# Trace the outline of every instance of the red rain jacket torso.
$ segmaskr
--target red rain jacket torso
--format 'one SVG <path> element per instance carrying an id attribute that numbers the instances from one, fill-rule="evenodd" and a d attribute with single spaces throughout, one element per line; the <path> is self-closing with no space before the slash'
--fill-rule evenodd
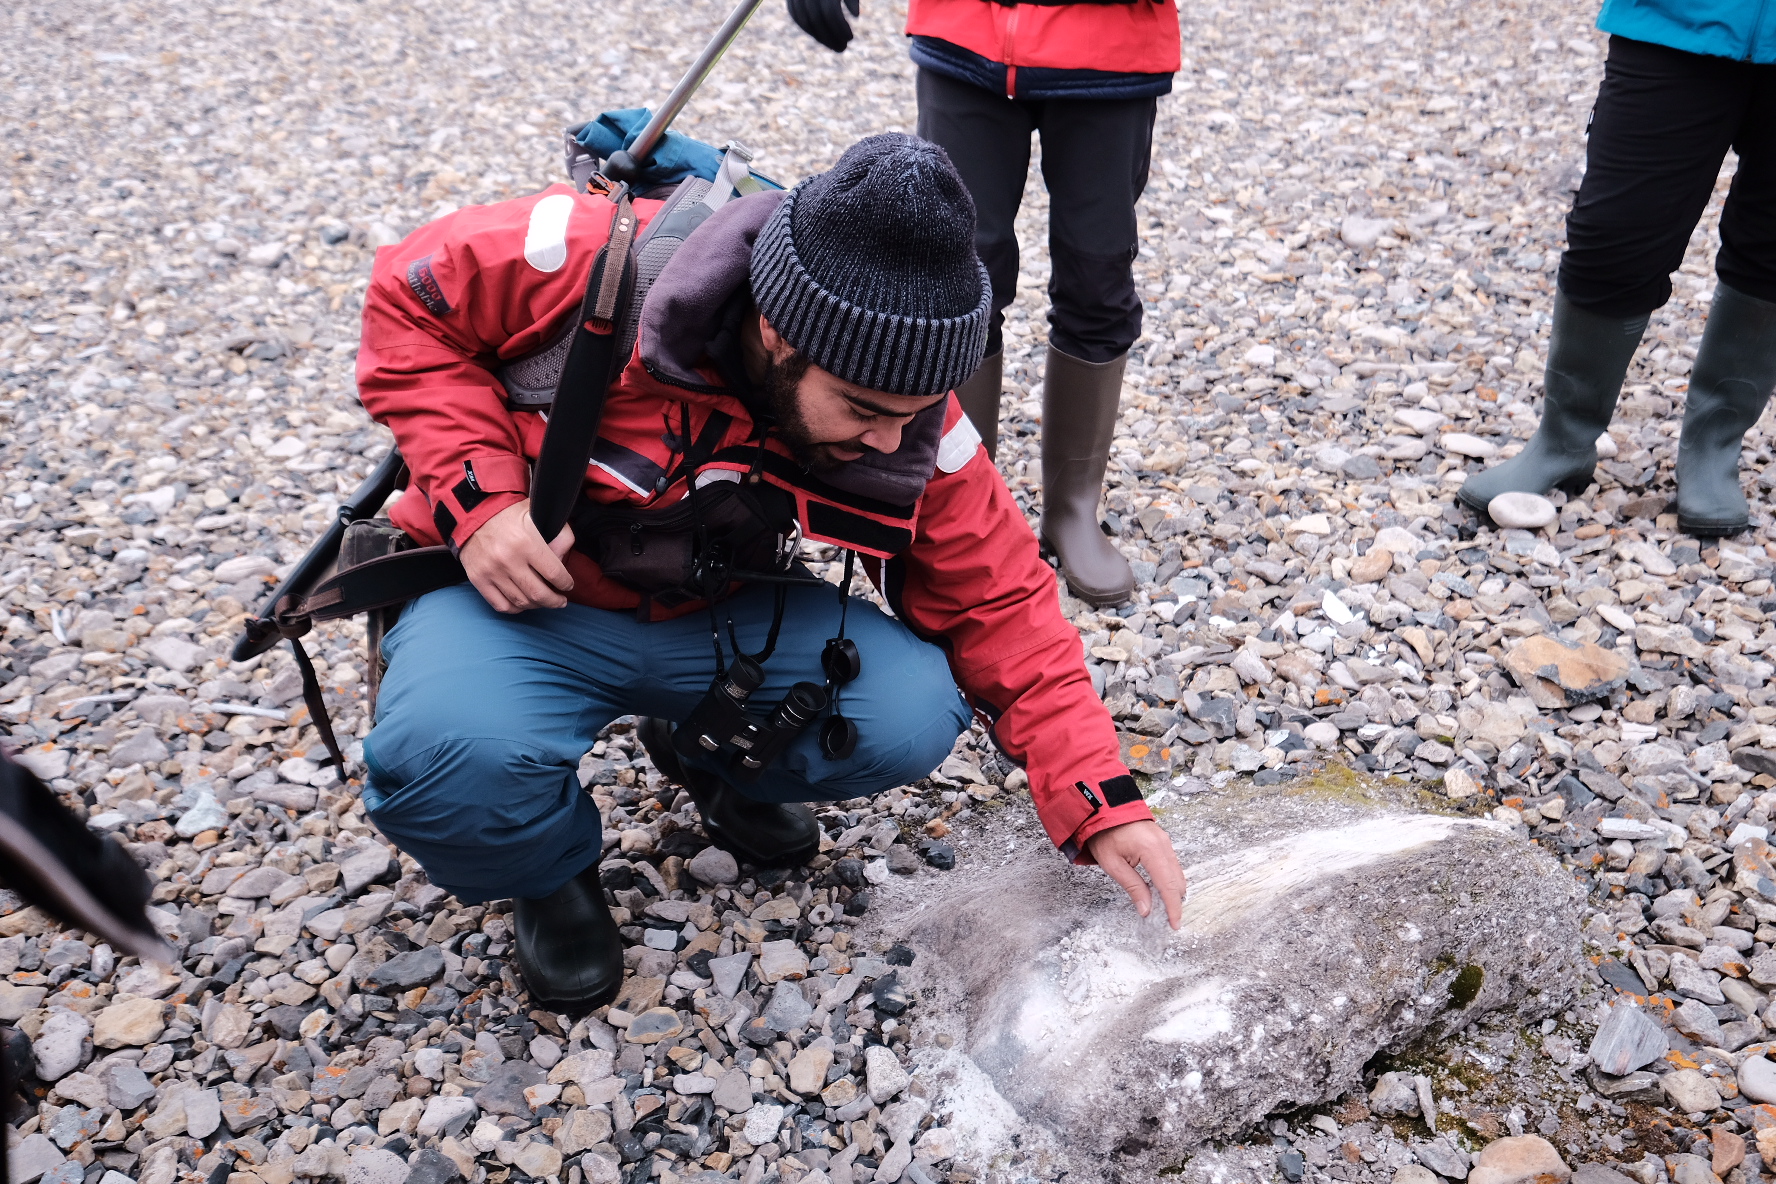
<path id="1" fill-rule="evenodd" d="M 490 517 L 525 498 L 545 427 L 541 415 L 510 409 L 493 369 L 542 346 L 578 308 L 592 261 L 608 237 L 613 205 L 560 184 L 537 195 L 455 212 L 378 251 L 365 304 L 357 374 L 363 406 L 393 431 L 413 478 L 390 516 L 420 544 L 463 544 Z M 795 493 L 804 534 L 856 548 L 903 623 L 946 650 L 954 677 L 975 708 L 992 721 L 997 744 L 1028 772 L 1035 806 L 1053 842 L 1078 858 L 1085 839 L 1111 826 L 1152 817 L 1143 802 L 1095 807 L 1082 790 L 1126 775 L 1110 716 L 1091 688 L 1078 632 L 1060 613 L 1054 573 L 1042 560 L 1032 531 L 952 395 L 946 405 L 934 471 L 911 506 L 887 506 L 847 495 L 794 468 L 780 445 L 765 475 Z M 673 307 L 667 278 L 679 264 L 694 272 L 710 259 L 742 260 L 724 295 L 743 284 L 750 241 L 713 250 L 737 206 L 778 196 L 762 194 L 732 202 L 695 232 L 648 295 L 636 351 L 609 391 L 600 428 L 599 454 L 623 458 L 617 463 L 588 465 L 585 492 L 597 503 L 663 507 L 686 496 L 683 479 L 656 494 L 635 480 L 635 466 L 670 470 L 676 462 L 663 435 L 679 432 L 688 407 L 694 437 L 718 411 L 732 418 L 721 447 L 743 446 L 754 430 L 747 408 L 700 359 L 656 356 L 671 333 L 653 333 L 650 316 Z M 634 610 L 637 592 L 604 576 L 590 557 L 572 550 L 564 561 L 575 581 L 571 601 L 603 609 Z M 872 535 L 873 547 L 815 529 L 837 511 L 901 533 Z M 468 461 L 481 495 L 470 507 L 458 499 Z M 640 200 L 634 208 L 645 223 L 661 203 Z M 694 374 L 701 382 L 667 382 L 661 376 Z M 439 518 L 455 524 L 449 540 L 440 539 Z"/>

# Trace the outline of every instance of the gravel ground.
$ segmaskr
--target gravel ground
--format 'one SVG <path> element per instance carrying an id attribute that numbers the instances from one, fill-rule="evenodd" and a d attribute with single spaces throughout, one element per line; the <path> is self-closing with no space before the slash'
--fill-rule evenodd
<path id="1" fill-rule="evenodd" d="M 266 1184 L 333 1175 L 368 1184 L 730 1176 L 833 1181 L 1054 1177 L 1055 1162 L 961 1163 L 905 1063 L 908 1001 L 893 969 L 918 952 L 852 940 L 872 889 L 894 873 L 955 859 L 947 825 L 1022 785 L 975 737 L 930 782 L 821 811 L 831 845 L 805 877 L 754 876 L 705 853 L 692 810 L 615 725 L 582 767 L 617 844 L 605 863 L 636 971 L 616 1009 L 575 1025 L 529 1008 L 514 974 L 506 905 L 460 907 L 384 846 L 321 757 L 287 653 L 229 664 L 239 621 L 389 445 L 351 393 L 356 317 L 373 250 L 453 207 L 529 192 L 559 177 L 559 126 L 662 94 L 722 14 L 716 4 L 385 6 L 318 1 L 141 8 L 32 1 L 7 10 L 10 174 L 0 198 L 0 479 L 0 727 L 91 825 L 120 836 L 156 879 L 156 915 L 183 960 L 164 974 L 55 932 L 30 910 L 0 916 L 0 1017 L 32 1045 L 33 1097 L 10 1112 L 17 1181 Z M 1186 13 L 1187 65 L 1161 108 L 1138 274 L 1150 310 L 1130 375 L 1107 509 L 1143 580 L 1134 605 L 1108 613 L 1063 600 L 1155 796 L 1251 776 L 1270 785 L 1328 758 L 1425 782 L 1459 804 L 1526 827 L 1596 886 L 1588 933 L 1603 961 L 1594 997 L 1547 1032 L 1482 1034 L 1416 1067 L 1461 1114 L 1451 1146 L 1540 1130 L 1571 1160 L 1629 1160 L 1640 1184 L 1751 1179 L 1762 1161 L 1732 1156 L 1765 1125 L 1764 989 L 1776 985 L 1776 880 L 1765 844 L 1776 778 L 1770 517 L 1758 503 L 1750 535 L 1700 547 L 1666 516 L 1679 407 L 1712 285 L 1713 208 L 1633 370 L 1598 482 L 1539 531 L 1484 528 L 1452 504 L 1462 474 L 1516 448 L 1533 428 L 1555 265 L 1601 55 L 1587 5 L 1437 3 L 1340 9 L 1273 0 L 1250 9 Z M 914 120 L 899 10 L 871 0 L 850 53 L 827 55 L 768 5 L 681 126 L 713 142 L 742 138 L 786 182 L 826 166 L 855 138 Z M 1401 1102 L 1351 1100 L 1258 1157 L 1289 1179 L 1385 1179 L 1429 1133 Z M 1007 328 L 1009 398 L 1001 463 L 1034 512 L 1045 196 L 1033 185 L 1025 211 L 1026 276 Z M 1584 1049 L 1619 989 L 1643 996 L 1669 1051 L 1605 1078 Z M 342 626 L 309 639 L 346 738 L 366 732 L 360 633 Z M 1776 485 L 1766 433 L 1747 437 L 1747 481 Z"/>

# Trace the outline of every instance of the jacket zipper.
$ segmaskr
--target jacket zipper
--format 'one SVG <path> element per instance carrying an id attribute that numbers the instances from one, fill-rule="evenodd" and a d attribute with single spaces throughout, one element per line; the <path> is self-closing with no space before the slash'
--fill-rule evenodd
<path id="1" fill-rule="evenodd" d="M 1006 65 L 1006 98 L 1016 99 L 1016 67 L 1013 61 L 1015 50 L 1016 35 L 1020 14 L 1020 6 L 1014 3 L 1009 10 L 1007 23 L 1003 41 L 1003 49 Z"/>

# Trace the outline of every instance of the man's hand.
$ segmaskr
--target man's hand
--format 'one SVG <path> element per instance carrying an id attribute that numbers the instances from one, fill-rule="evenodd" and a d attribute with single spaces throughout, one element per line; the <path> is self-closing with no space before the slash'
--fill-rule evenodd
<path id="1" fill-rule="evenodd" d="M 1126 890 L 1142 917 L 1148 917 L 1152 908 L 1152 894 L 1155 889 L 1164 905 L 1169 923 L 1174 930 L 1180 927 L 1182 905 L 1187 885 L 1167 832 L 1154 821 L 1144 820 L 1112 827 L 1086 840 L 1086 849 L 1108 875 Z M 1137 868 L 1144 869 L 1152 887 L 1142 877 Z"/>
<path id="2" fill-rule="evenodd" d="M 460 549 L 459 556 L 471 583 L 495 610 L 504 613 L 515 613 L 534 608 L 562 608 L 567 602 L 565 594 L 573 589 L 573 580 L 561 560 L 575 541 L 571 527 L 566 525 L 552 542 L 545 544 L 529 514 L 529 499 L 508 507 L 482 525 Z"/>

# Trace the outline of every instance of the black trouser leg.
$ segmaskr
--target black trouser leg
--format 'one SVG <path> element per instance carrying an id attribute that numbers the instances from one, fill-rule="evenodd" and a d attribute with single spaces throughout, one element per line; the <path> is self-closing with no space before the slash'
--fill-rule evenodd
<path id="1" fill-rule="evenodd" d="M 1149 97 L 1125 100 L 1048 100 L 1037 104 L 1043 175 L 1050 197 L 1050 344 L 1065 354 L 1093 364 L 1108 363 L 1125 354 L 1141 333 L 1142 305 L 1131 273 L 1139 242 L 1135 206 L 1148 180 L 1157 100 Z"/>
<path id="2" fill-rule="evenodd" d="M 1652 311 L 1670 299 L 1670 275 L 1681 263 L 1691 234 L 1705 209 L 1727 149 L 1737 143 L 1764 159 L 1776 128 L 1767 117 L 1759 134 L 1746 127 L 1753 95 L 1776 69 L 1698 55 L 1612 36 L 1606 70 L 1588 134 L 1587 171 L 1567 224 L 1568 247 L 1560 262 L 1559 287 L 1577 307 L 1602 316 L 1627 317 Z M 1776 274 L 1776 256 L 1756 248 L 1757 241 L 1770 242 L 1768 212 L 1722 219 L 1740 226 L 1751 266 Z M 1755 296 L 1751 283 L 1735 284 Z M 1763 152 L 1751 142 L 1762 138 Z"/>
<path id="3" fill-rule="evenodd" d="M 1015 299 L 1019 259 L 1015 220 L 1026 184 L 1035 119 L 1028 105 L 920 68 L 916 82 L 918 108 L 917 135 L 944 148 L 976 203 L 976 248 L 988 273 L 994 294 L 985 354 L 992 355 L 1002 351 L 1003 310 Z"/>

